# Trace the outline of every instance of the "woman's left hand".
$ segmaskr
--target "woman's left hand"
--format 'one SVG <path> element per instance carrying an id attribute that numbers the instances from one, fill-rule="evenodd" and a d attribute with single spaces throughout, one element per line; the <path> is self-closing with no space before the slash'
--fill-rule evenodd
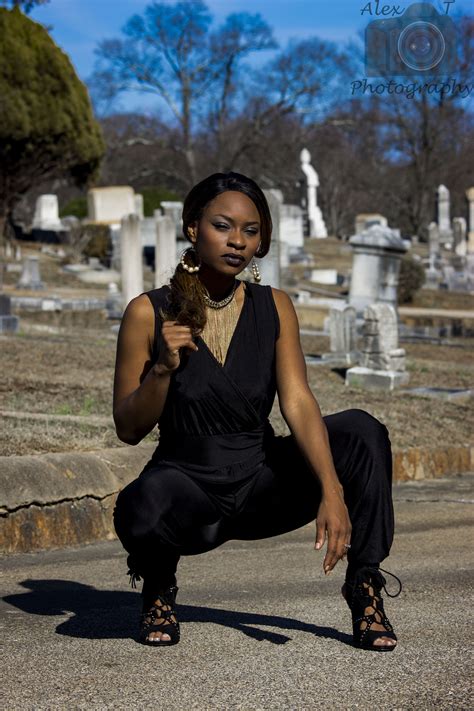
<path id="1" fill-rule="evenodd" d="M 323 568 L 326 575 L 335 567 L 336 563 L 346 555 L 350 544 L 351 532 L 351 524 L 347 508 L 345 504 L 341 487 L 340 491 L 336 491 L 323 495 L 318 511 L 316 521 L 316 537 L 315 548 L 319 551 L 322 547 L 326 538 L 326 530 L 328 541 L 327 549 L 323 564 Z"/>

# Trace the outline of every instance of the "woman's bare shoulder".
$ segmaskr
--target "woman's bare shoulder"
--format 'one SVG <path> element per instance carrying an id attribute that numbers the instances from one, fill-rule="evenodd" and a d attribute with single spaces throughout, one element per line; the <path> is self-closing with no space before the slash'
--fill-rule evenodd
<path id="1" fill-rule="evenodd" d="M 273 298 L 280 315 L 290 312 L 295 312 L 294 308 L 293 303 L 290 297 L 284 290 L 273 287 L 271 287 L 272 291 Z"/>
<path id="2" fill-rule="evenodd" d="M 153 304 L 146 292 L 132 298 L 126 307 L 123 318 L 129 321 L 138 322 L 141 324 L 148 323 L 153 323 L 154 319 L 154 311 Z"/>

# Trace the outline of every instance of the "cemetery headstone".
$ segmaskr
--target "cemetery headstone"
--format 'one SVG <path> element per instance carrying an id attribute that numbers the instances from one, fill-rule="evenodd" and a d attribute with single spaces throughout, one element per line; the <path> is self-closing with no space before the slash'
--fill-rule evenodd
<path id="1" fill-rule="evenodd" d="M 390 303 L 375 303 L 366 307 L 364 311 L 364 323 L 362 333 L 362 340 L 360 365 L 346 371 L 346 385 L 370 389 L 392 390 L 396 387 L 407 384 L 409 380 L 409 374 L 406 370 L 406 357 L 405 350 L 398 347 L 398 323 L 396 310 Z"/>
<path id="2" fill-rule="evenodd" d="M 130 214 L 135 214 L 136 209 L 135 196 L 133 188 L 129 186 L 112 186 L 108 187 L 93 188 L 88 191 L 88 220 L 94 222 L 110 224 L 121 222 L 122 218 Z"/>
<path id="3" fill-rule="evenodd" d="M 169 215 L 162 215 L 159 210 L 155 212 L 155 288 L 159 288 L 168 283 L 174 272 L 177 264 L 176 253 L 176 227 L 174 218 Z"/>
<path id="4" fill-rule="evenodd" d="M 338 285 L 338 275 L 336 269 L 311 269 L 310 281 L 315 283 L 329 285 Z"/>
<path id="5" fill-rule="evenodd" d="M 474 253 L 474 187 L 471 187 L 466 191 L 466 195 L 468 202 L 469 225 L 468 232 L 468 238 L 467 251 L 470 253 Z"/>
<path id="6" fill-rule="evenodd" d="M 120 238 L 121 236 L 121 271 L 122 287 L 123 307 L 125 308 L 131 300 L 143 292 L 143 277 L 142 246 L 140 232 L 140 221 L 137 215 L 131 214 L 121 219 Z"/>
<path id="7" fill-rule="evenodd" d="M 140 219 L 140 230 L 142 245 L 142 247 L 155 247 L 156 235 L 156 221 L 154 217 L 148 218 Z"/>
<path id="8" fill-rule="evenodd" d="M 8 295 L 0 293 L 0 334 L 5 333 L 14 333 L 18 331 L 19 322 L 19 318 L 11 314 L 11 299 Z"/>
<path id="9" fill-rule="evenodd" d="M 267 284 L 280 289 L 280 207 L 283 201 L 283 196 L 281 191 L 270 189 L 264 191 L 269 207 L 273 226 L 271 243 L 269 252 L 263 259 L 255 258 L 255 261 L 258 266 L 261 277 L 261 284 Z"/>
<path id="10" fill-rule="evenodd" d="M 447 187 L 443 185 L 439 185 L 437 191 L 437 221 L 442 244 L 451 243 L 452 239 L 452 235 L 450 215 L 450 193 Z"/>
<path id="11" fill-rule="evenodd" d="M 135 209 L 135 213 L 142 221 L 144 218 L 144 202 L 143 195 L 138 193 L 135 193 L 134 198 Z"/>
<path id="12" fill-rule="evenodd" d="M 330 353 L 326 353 L 322 354 L 322 360 L 334 366 L 342 367 L 355 365 L 359 362 L 360 356 L 356 344 L 357 339 L 356 328 L 356 312 L 355 308 L 346 305 L 343 309 L 335 308 L 330 308 L 329 315 Z"/>
<path id="13" fill-rule="evenodd" d="M 32 225 L 33 229 L 59 231 L 63 230 L 59 216 L 58 197 L 54 194 L 45 194 L 39 196 L 36 201 L 34 216 Z"/>
<path id="14" fill-rule="evenodd" d="M 44 285 L 40 278 L 39 261 L 39 257 L 35 256 L 29 256 L 24 258 L 22 272 L 19 280 L 17 283 L 16 288 L 30 290 L 39 290 L 44 288 Z"/>
<path id="15" fill-rule="evenodd" d="M 290 253 L 297 252 L 304 246 L 304 236 L 303 211 L 301 207 L 297 205 L 285 204 L 280 204 L 280 225 L 281 243 L 285 242 L 288 244 Z"/>
<path id="16" fill-rule="evenodd" d="M 401 258 L 408 248 L 405 242 L 400 236 L 398 231 L 379 225 L 375 225 L 352 237 L 348 240 L 353 249 L 353 260 L 350 285 L 349 302 L 360 314 L 369 305 L 375 302 L 385 302 L 396 308 L 397 304 L 397 291 Z"/>
<path id="17" fill-rule="evenodd" d="M 467 252 L 467 245 L 466 238 L 467 228 L 466 221 L 464 217 L 454 217 L 453 220 L 452 230 L 453 234 L 454 246 L 454 251 L 457 256 L 462 257 L 466 256 Z"/>
<path id="18" fill-rule="evenodd" d="M 183 203 L 180 201 L 161 201 L 161 210 L 163 215 L 170 216 L 173 220 L 175 225 L 175 229 L 177 238 L 182 238 L 182 217 Z"/>

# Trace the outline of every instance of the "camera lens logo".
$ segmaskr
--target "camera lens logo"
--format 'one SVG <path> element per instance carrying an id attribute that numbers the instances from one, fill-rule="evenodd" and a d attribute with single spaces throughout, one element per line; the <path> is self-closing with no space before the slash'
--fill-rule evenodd
<path id="1" fill-rule="evenodd" d="M 415 3 L 407 8 L 402 17 L 387 19 L 374 20 L 368 24 L 365 35 L 366 55 L 366 75 L 371 76 L 395 76 L 424 75 L 449 76 L 456 68 L 456 28 L 452 19 L 448 16 L 439 14 L 430 3 Z"/>
<path id="2" fill-rule="evenodd" d="M 400 33 L 398 40 L 398 51 L 401 61 L 405 63 L 410 69 L 417 70 L 428 70 L 437 67 L 445 54 L 446 48 L 446 44 L 443 36 L 439 29 L 431 23 L 419 21 L 411 24 L 404 28 Z"/>

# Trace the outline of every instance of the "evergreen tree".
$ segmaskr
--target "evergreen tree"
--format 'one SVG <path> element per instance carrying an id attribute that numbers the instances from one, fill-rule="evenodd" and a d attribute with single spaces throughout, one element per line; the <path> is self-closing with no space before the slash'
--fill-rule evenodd
<path id="1" fill-rule="evenodd" d="M 5 220 L 21 197 L 37 182 L 57 177 L 68 178 L 78 185 L 83 185 L 96 175 L 105 149 L 100 127 L 94 118 L 88 92 L 77 76 L 68 56 L 57 47 L 44 27 L 28 18 L 17 6 L 10 10 L 0 7 L 0 130 L 0 237 L 3 233 Z"/>

